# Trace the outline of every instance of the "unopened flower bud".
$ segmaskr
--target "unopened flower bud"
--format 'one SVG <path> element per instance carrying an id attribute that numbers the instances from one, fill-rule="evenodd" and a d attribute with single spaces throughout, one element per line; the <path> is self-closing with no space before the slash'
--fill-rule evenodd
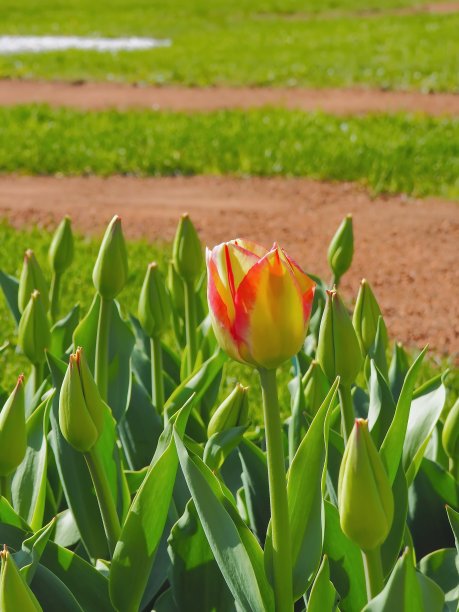
<path id="1" fill-rule="evenodd" d="M 459 456 L 459 398 L 449 412 L 445 421 L 442 434 L 442 441 L 445 451 L 451 459 L 458 460 Z"/>
<path id="2" fill-rule="evenodd" d="M 248 398 L 247 394 L 248 388 L 243 386 L 238 383 L 228 397 L 222 402 L 213 415 L 208 425 L 207 433 L 209 438 L 216 433 L 224 431 L 234 427 L 246 425 L 248 422 Z"/>
<path id="3" fill-rule="evenodd" d="M 61 222 L 54 233 L 48 254 L 49 264 L 54 273 L 61 274 L 71 265 L 73 259 L 74 251 L 73 237 L 70 217 L 66 216 Z"/>
<path id="4" fill-rule="evenodd" d="M 388 535 L 392 525 L 394 510 L 394 501 L 390 483 L 380 456 L 368 430 L 368 420 L 356 419 L 355 424 L 346 446 L 340 468 L 338 487 L 338 502 L 341 527 L 344 533 L 364 551 L 373 550 L 384 542 Z"/>
<path id="5" fill-rule="evenodd" d="M 15 470 L 20 464 L 24 458 L 27 447 L 27 438 L 24 399 L 24 376 L 20 375 L 15 388 L 5 403 L 0 412 L 0 476 L 7 476 Z"/>
<path id="6" fill-rule="evenodd" d="M 328 259 L 329 265 L 333 273 L 335 279 L 335 283 L 338 284 L 339 280 L 350 267 L 352 262 L 354 249 L 353 228 L 352 215 L 348 214 L 341 223 L 332 240 L 329 246 L 328 253 Z"/>
<path id="7" fill-rule="evenodd" d="M 306 408 L 310 415 L 315 415 L 322 404 L 326 396 L 330 389 L 330 384 L 321 367 L 317 360 L 313 360 L 309 368 L 303 378 L 303 386 L 306 403 Z"/>
<path id="8" fill-rule="evenodd" d="M 180 219 L 173 245 L 173 259 L 176 270 L 182 279 L 187 282 L 193 283 L 197 281 L 201 275 L 204 267 L 204 259 L 202 246 L 199 237 L 193 224 L 188 214 L 183 214 Z"/>
<path id="9" fill-rule="evenodd" d="M 20 572 L 6 546 L 4 545 L 3 551 L 0 552 L 0 611 L 5 612 L 42 612 L 42 608 Z"/>
<path id="10" fill-rule="evenodd" d="M 48 295 L 49 289 L 40 266 L 32 250 L 28 249 L 24 255 L 24 261 L 19 281 L 18 298 L 18 308 L 21 313 L 24 311 L 30 299 L 32 292 L 37 289 L 41 294 L 45 311 L 47 311 L 49 306 Z"/>
<path id="11" fill-rule="evenodd" d="M 349 387 L 354 381 L 362 365 L 362 355 L 359 343 L 352 322 L 344 305 L 336 290 L 327 291 L 327 299 L 320 326 L 317 351 L 316 357 L 330 383 L 331 383 L 339 376 L 342 384 Z"/>
<path id="12" fill-rule="evenodd" d="M 119 294 L 126 284 L 128 276 L 128 264 L 126 246 L 122 230 L 121 221 L 121 217 L 115 215 L 108 226 L 102 241 L 97 259 L 93 271 L 93 283 L 100 296 L 104 299 L 108 300 L 112 300 Z"/>
<path id="13" fill-rule="evenodd" d="M 379 317 L 381 317 L 381 311 L 369 283 L 364 278 L 361 283 L 357 298 L 352 321 L 363 352 L 367 355 L 375 340 L 378 325 Z M 380 331 L 382 334 L 383 345 L 387 348 L 388 340 L 387 330 L 382 318 L 382 328 Z"/>
<path id="14" fill-rule="evenodd" d="M 167 286 L 174 308 L 174 309 L 179 315 L 184 316 L 185 300 L 183 282 L 176 269 L 173 260 L 170 260 L 168 265 Z"/>
<path id="15" fill-rule="evenodd" d="M 138 310 L 138 318 L 146 334 L 151 338 L 157 338 L 161 337 L 168 327 L 170 316 L 170 303 L 166 288 L 164 279 L 160 271 L 156 262 L 149 264 L 140 295 Z"/>
<path id="16" fill-rule="evenodd" d="M 43 297 L 41 293 L 35 290 L 31 295 L 30 299 L 23 313 L 19 324 L 18 335 L 18 344 L 26 356 L 33 365 L 44 363 L 46 358 L 45 351 L 50 346 L 51 338 L 49 324 L 44 305 Z"/>
<path id="17" fill-rule="evenodd" d="M 107 408 L 101 397 L 93 377 L 90 371 L 82 348 L 78 348 L 75 354 L 71 354 L 68 366 L 61 389 L 59 403 L 59 423 L 63 436 L 72 447 L 81 452 L 88 452 L 96 443 L 103 429 L 104 417 L 104 412 Z"/>

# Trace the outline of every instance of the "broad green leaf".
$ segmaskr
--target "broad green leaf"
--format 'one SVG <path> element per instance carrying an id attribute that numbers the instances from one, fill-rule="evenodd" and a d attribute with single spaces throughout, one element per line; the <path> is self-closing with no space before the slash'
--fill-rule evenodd
<path id="1" fill-rule="evenodd" d="M 206 464 L 214 472 L 219 470 L 230 453 L 238 446 L 242 439 L 244 434 L 248 427 L 248 425 L 242 425 L 244 426 L 235 427 L 216 433 L 209 438 L 204 449 L 203 459 Z"/>
<path id="2" fill-rule="evenodd" d="M 9 525 L 27 531 L 32 531 L 30 526 L 27 523 L 14 509 L 4 497 L 0 497 L 0 524 Z"/>
<path id="3" fill-rule="evenodd" d="M 334 586 L 330 580 L 330 572 L 328 558 L 324 556 L 318 572 L 312 586 L 308 602 L 307 612 L 332 612 L 336 609 L 337 593 Z"/>
<path id="4" fill-rule="evenodd" d="M 419 563 L 419 568 L 422 573 L 439 585 L 445 595 L 445 604 L 448 612 L 457 612 L 459 605 L 459 556 L 456 549 L 451 548 L 449 549 L 440 549 L 424 557 Z"/>
<path id="5" fill-rule="evenodd" d="M 195 504 L 204 531 L 216 561 L 234 598 L 245 612 L 274 612 L 273 594 L 264 571 L 262 551 L 254 536 L 243 522 L 232 503 L 225 497 L 220 483 L 205 464 L 195 455 L 189 454 L 179 436 L 175 434 L 176 443 L 181 467 Z"/>
<path id="6" fill-rule="evenodd" d="M 386 435 L 394 416 L 396 408 L 391 392 L 384 377 L 373 360 L 371 360 L 371 372 L 369 384 L 369 389 L 370 395 L 368 416 L 369 426 L 373 440 L 379 449 Z"/>
<path id="7" fill-rule="evenodd" d="M 63 582 L 45 566 L 39 565 L 30 586 L 45 612 L 60 612 L 64 610 L 67 612 L 87 612 L 81 607 L 77 598 Z"/>
<path id="8" fill-rule="evenodd" d="M 269 488 L 266 456 L 260 448 L 247 439 L 243 439 L 238 448 L 239 455 L 242 466 L 242 479 L 245 495 L 245 499 L 249 520 L 250 527 L 256 536 L 261 545 L 264 545 L 270 517 L 270 509 Z"/>
<path id="9" fill-rule="evenodd" d="M 6 302 L 11 313 L 17 325 L 18 325 L 21 317 L 18 306 L 18 299 L 19 281 L 14 277 L 7 274 L 0 270 L 0 285 L 4 294 Z"/>
<path id="10" fill-rule="evenodd" d="M 60 546 L 68 548 L 75 545 L 80 540 L 80 535 L 72 512 L 68 509 L 61 511 L 56 517 L 55 530 L 53 541 Z"/>
<path id="11" fill-rule="evenodd" d="M 446 398 L 446 390 L 441 378 L 443 377 L 439 376 L 424 384 L 416 393 L 411 405 L 405 440 L 403 450 L 403 464 L 406 474 L 408 486 L 412 483 L 421 463 L 425 451 L 431 435 L 441 414 Z"/>
<path id="12" fill-rule="evenodd" d="M 389 575 L 401 551 L 405 532 L 408 507 L 408 490 L 404 470 L 400 464 L 392 486 L 392 490 L 395 510 L 391 528 L 387 537 L 381 547 L 381 555 L 383 570 L 385 576 Z"/>
<path id="13" fill-rule="evenodd" d="M 297 370 L 297 375 L 289 384 L 289 388 L 292 398 L 292 402 L 291 417 L 289 421 L 288 433 L 289 447 L 289 463 L 290 465 L 300 444 L 302 435 L 302 423 L 304 419 L 303 415 L 306 408 L 305 398 L 301 372 L 298 365 Z"/>
<path id="14" fill-rule="evenodd" d="M 394 345 L 393 354 L 389 369 L 389 381 L 390 387 L 394 400 L 398 401 L 404 381 L 409 369 L 409 364 L 407 355 L 403 348 L 402 344 L 397 341 Z"/>
<path id="15" fill-rule="evenodd" d="M 173 593 L 171 588 L 169 588 L 159 596 L 154 605 L 152 612 L 180 612 L 180 609 L 176 605 L 174 600 Z"/>
<path id="16" fill-rule="evenodd" d="M 390 481 L 392 483 L 396 475 L 399 463 L 402 457 L 403 448 L 409 417 L 409 415 L 413 392 L 416 381 L 427 347 L 425 347 L 411 367 L 406 377 L 398 400 L 394 417 L 388 431 L 380 448 L 380 453 Z"/>
<path id="17" fill-rule="evenodd" d="M 72 345 L 73 341 L 73 334 L 79 322 L 80 306 L 77 304 L 64 318 L 57 322 L 56 322 L 51 331 L 51 344 L 49 349 L 52 354 L 62 358 L 64 355 Z"/>
<path id="18" fill-rule="evenodd" d="M 360 612 L 367 600 L 363 563 L 361 551 L 354 543 L 345 536 L 341 529 L 339 515 L 337 508 L 325 500 L 325 533 L 323 549 L 329 560 L 331 579 L 341 598 L 341 610 L 348 612 Z"/>
<path id="19" fill-rule="evenodd" d="M 177 453 L 172 432 L 172 424 L 169 425 L 161 437 L 150 467 L 131 505 L 112 559 L 109 579 L 111 600 L 117 610 L 125 612 L 138 610 L 143 596 L 161 537 L 165 526 L 173 491 L 178 462 Z M 183 434 L 192 403 L 192 398 L 177 414 L 176 425 Z"/>
<path id="20" fill-rule="evenodd" d="M 170 578 L 174 600 L 179 610 L 186 610 L 190 608 L 190 602 L 193 602 L 193 608 L 202 612 L 232 612 L 234 608 L 234 600 L 228 588 L 212 553 L 195 508 L 194 502 L 190 499 L 184 514 L 174 526 L 169 537 L 169 553 L 172 563 Z"/>
<path id="21" fill-rule="evenodd" d="M 43 552 L 49 540 L 54 527 L 54 520 L 47 525 L 23 541 L 21 550 L 15 554 L 15 560 L 21 569 L 21 572 L 28 584 L 31 582 L 38 566 Z"/>
<path id="22" fill-rule="evenodd" d="M 47 439 L 49 416 L 54 395 L 50 395 L 33 413 L 27 421 L 27 439 L 28 445 L 24 459 L 17 469 L 12 480 L 11 490 L 13 505 L 17 512 L 30 524 L 31 528 L 35 531 L 41 528 L 43 520 L 46 493 L 48 452 Z"/>
<path id="23" fill-rule="evenodd" d="M 459 555 L 459 512 L 456 512 L 452 507 L 446 506 L 447 515 L 454 535 L 456 548 Z"/>

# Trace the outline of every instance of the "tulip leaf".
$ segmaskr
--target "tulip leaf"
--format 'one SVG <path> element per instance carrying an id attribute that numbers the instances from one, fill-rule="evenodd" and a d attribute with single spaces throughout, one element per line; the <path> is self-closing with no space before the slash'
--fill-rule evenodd
<path id="1" fill-rule="evenodd" d="M 289 423 L 288 435 L 289 447 L 289 463 L 291 464 L 301 441 L 302 435 L 302 427 L 304 419 L 303 415 L 306 410 L 306 402 L 305 398 L 301 372 L 299 366 L 297 366 L 297 375 L 289 384 L 289 388 L 292 398 L 292 402 L 291 417 Z"/>
<path id="2" fill-rule="evenodd" d="M 404 381 L 409 369 L 409 365 L 407 355 L 402 346 L 401 343 L 396 342 L 394 345 L 393 354 L 389 369 L 389 381 L 390 387 L 394 400 L 398 401 L 403 384 Z"/>
<path id="3" fill-rule="evenodd" d="M 64 318 L 55 323 L 51 330 L 51 343 L 49 349 L 51 353 L 62 358 L 72 345 L 73 341 L 73 334 L 79 322 L 80 311 L 80 307 L 77 303 L 73 308 Z"/>
<path id="4" fill-rule="evenodd" d="M 49 540 L 54 527 L 55 521 L 53 520 L 48 525 L 37 531 L 30 537 L 23 541 L 21 550 L 15 554 L 15 560 L 21 572 L 29 585 L 35 573 L 44 550 Z"/>
<path id="5" fill-rule="evenodd" d="M 446 510 L 451 527 L 454 534 L 456 548 L 459 555 L 459 512 L 455 511 L 452 507 L 446 506 Z"/>
<path id="6" fill-rule="evenodd" d="M 0 496 L 0 524 L 8 525 L 19 528 L 25 531 L 32 531 L 30 526 L 27 523 L 14 509 L 7 500 L 6 498 Z"/>
<path id="7" fill-rule="evenodd" d="M 425 347 L 411 367 L 407 374 L 397 403 L 394 417 L 382 444 L 380 450 L 381 457 L 385 466 L 390 482 L 394 481 L 397 471 L 399 463 L 402 457 L 403 449 L 409 418 L 410 408 L 415 384 L 427 347 Z"/>
<path id="8" fill-rule="evenodd" d="M 14 277 L 7 274 L 0 270 L 0 285 L 4 294 L 5 299 L 9 309 L 17 325 L 18 325 L 21 318 L 21 314 L 18 307 L 19 280 Z"/>
<path id="9" fill-rule="evenodd" d="M 160 595 L 156 601 L 153 608 L 152 612 L 180 612 L 175 603 L 173 592 L 171 588 L 169 588 Z"/>
<path id="10" fill-rule="evenodd" d="M 30 586 L 34 594 L 45 612 L 57 612 L 61 610 L 68 612 L 85 612 L 74 595 L 62 581 L 45 566 L 39 565 L 33 580 Z"/>
<path id="11" fill-rule="evenodd" d="M 380 447 L 386 435 L 394 416 L 396 408 L 391 392 L 383 375 L 373 360 L 371 360 L 371 371 L 369 385 L 369 407 L 368 414 L 369 426 L 373 440 L 377 448 Z"/>
<path id="12" fill-rule="evenodd" d="M 438 550 L 424 557 L 419 563 L 419 568 L 422 573 L 439 585 L 445 595 L 445 604 L 448 612 L 457 612 L 459 604 L 459 555 L 456 549 L 449 548 Z"/>
<path id="13" fill-rule="evenodd" d="M 402 465 L 399 465 L 396 476 L 392 485 L 392 492 L 396 511 L 394 514 L 393 521 L 388 535 L 381 546 L 381 557 L 384 575 L 387 576 L 390 572 L 399 556 L 402 545 L 405 532 L 408 509 L 408 490 L 404 471 Z"/>
<path id="14" fill-rule="evenodd" d="M 196 454 L 189 454 L 177 433 L 175 437 L 181 467 L 196 507 L 205 534 L 216 561 L 232 594 L 240 608 L 246 612 L 274 612 L 273 594 L 264 571 L 262 551 L 254 536 L 242 520 L 232 502 L 226 497 L 221 484 L 209 469 Z"/>
<path id="15" fill-rule="evenodd" d="M 27 421 L 27 439 L 28 445 L 24 459 L 17 469 L 12 480 L 11 491 L 13 505 L 18 513 L 28 522 L 34 531 L 38 530 L 42 525 L 45 506 L 48 453 L 47 439 L 49 416 L 54 395 L 50 395 L 33 413 Z"/>
<path id="16" fill-rule="evenodd" d="M 230 453 L 236 448 L 237 448 L 242 439 L 244 434 L 248 427 L 248 425 L 244 425 L 235 427 L 216 433 L 210 437 L 204 449 L 203 459 L 207 466 L 214 472 L 219 470 Z"/>
<path id="17" fill-rule="evenodd" d="M 115 550 L 111 565 L 109 579 L 111 600 L 116 608 L 127 612 L 138 610 L 147 584 L 161 537 L 165 526 L 173 491 L 178 462 L 177 453 L 172 432 L 172 424 L 168 425 L 160 439 L 149 469 L 132 503 L 122 528 L 121 534 Z M 176 426 L 183 435 L 192 404 L 192 397 L 189 402 L 183 406 L 176 416 Z"/>
<path id="18" fill-rule="evenodd" d="M 324 556 L 321 564 L 311 589 L 308 601 L 307 612 L 333 612 L 337 606 L 337 593 L 334 586 L 330 580 L 330 572 L 328 558 Z"/>
<path id="19" fill-rule="evenodd" d="M 443 377 L 439 376 L 429 381 L 416 392 L 411 405 L 403 451 L 403 464 L 406 474 L 408 486 L 411 484 L 420 466 L 423 456 L 431 435 L 434 429 L 443 409 L 446 397 L 446 390 L 441 378 Z"/>
<path id="20" fill-rule="evenodd" d="M 56 515 L 55 532 L 53 537 L 53 541 L 63 547 L 68 548 L 75 545 L 80 540 L 80 536 L 73 514 L 68 508 Z"/>
<path id="21" fill-rule="evenodd" d="M 363 562 L 361 551 L 341 530 L 339 514 L 337 508 L 329 502 L 325 500 L 325 533 L 323 549 L 329 560 L 331 579 L 341 598 L 341 609 L 350 612 L 360 612 L 367 600 Z"/>

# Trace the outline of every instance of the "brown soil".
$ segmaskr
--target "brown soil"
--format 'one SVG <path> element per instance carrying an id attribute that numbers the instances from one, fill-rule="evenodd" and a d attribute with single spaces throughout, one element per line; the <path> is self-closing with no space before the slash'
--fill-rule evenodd
<path id="1" fill-rule="evenodd" d="M 360 278 L 366 277 L 371 283 L 380 302 L 391 333 L 407 344 L 421 346 L 428 342 L 437 352 L 459 353 L 459 303 L 457 299 L 459 268 L 457 264 L 459 237 L 459 205 L 439 200 L 417 200 L 400 196 L 371 198 L 365 190 L 354 185 L 319 182 L 305 179 L 239 179 L 206 177 L 147 179 L 123 178 L 76 178 L 0 177 L 0 214 L 16 225 L 36 223 L 51 227 L 66 213 L 71 214 L 75 224 L 81 231 L 100 232 L 114 213 L 122 215 L 126 233 L 130 237 L 170 240 L 173 236 L 178 217 L 185 210 L 189 211 L 205 242 L 210 245 L 239 236 L 248 237 L 268 245 L 275 240 L 282 244 L 305 268 L 326 278 L 329 274 L 326 261 L 327 246 L 339 222 L 348 211 L 354 214 L 356 250 L 353 266 L 343 281 L 343 291 L 349 299 L 356 294 Z"/>
<path id="2" fill-rule="evenodd" d="M 226 108 L 251 108 L 267 106 L 277 106 L 308 111 L 320 110 L 335 114 L 360 114 L 372 112 L 395 112 L 399 111 L 418 112 L 434 115 L 459 115 L 459 95 L 446 93 L 426 94 L 415 92 L 395 92 L 360 89 L 333 89 L 315 90 L 296 88 L 276 88 L 248 87 L 235 88 L 223 87 L 213 88 L 143 87 L 111 83 L 83 83 L 45 82 L 10 80 L 0 80 L 0 106 L 37 102 L 87 109 L 117 108 L 122 109 L 134 107 L 183 111 L 208 111 Z"/>

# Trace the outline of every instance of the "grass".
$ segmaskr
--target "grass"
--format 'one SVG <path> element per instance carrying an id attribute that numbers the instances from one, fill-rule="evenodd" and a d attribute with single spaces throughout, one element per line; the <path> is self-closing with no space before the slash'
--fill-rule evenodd
<path id="1" fill-rule="evenodd" d="M 330 87 L 335 86 L 371 86 L 393 89 L 413 89 L 427 91 L 459 91 L 459 15 L 385 15 L 365 18 L 352 16 L 309 18 L 303 14 L 305 4 L 299 0 L 244 0 L 231 4 L 229 0 L 185 2 L 149 2 L 145 0 L 99 3 L 96 12 L 89 0 L 76 0 L 72 2 L 27 0 L 19 3 L 8 0 L 2 6 L 2 33 L 41 34 L 96 34 L 109 36 L 130 35 L 170 37 L 173 41 L 171 48 L 121 53 L 72 52 L 0 56 L 0 77 L 108 80 L 163 84 L 172 83 L 197 86 L 208 85 L 245 85 Z M 379 8 L 378 0 L 312 0 L 307 6 L 308 11 L 353 10 Z M 418 4 L 416 0 L 389 0 L 384 7 Z"/>
<path id="2" fill-rule="evenodd" d="M 361 181 L 377 192 L 402 192 L 418 195 L 439 195 L 452 198 L 459 198 L 459 119 L 403 115 L 374 115 L 347 118 L 274 109 L 255 110 L 250 112 L 226 111 L 193 114 L 165 112 L 135 111 L 126 112 L 106 111 L 88 113 L 67 109 L 53 109 L 43 106 L 24 106 L 0 109 L 0 171 L 47 175 L 130 174 L 142 176 L 212 174 L 275 176 L 307 176 L 322 179 Z"/>

